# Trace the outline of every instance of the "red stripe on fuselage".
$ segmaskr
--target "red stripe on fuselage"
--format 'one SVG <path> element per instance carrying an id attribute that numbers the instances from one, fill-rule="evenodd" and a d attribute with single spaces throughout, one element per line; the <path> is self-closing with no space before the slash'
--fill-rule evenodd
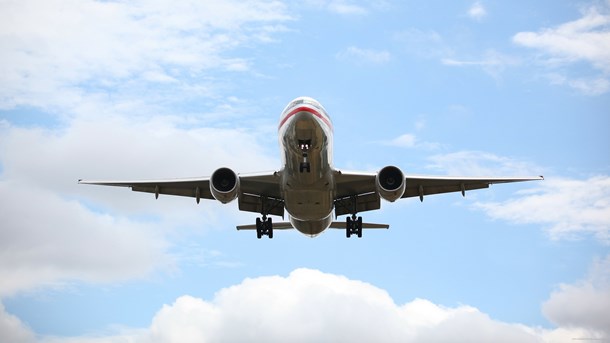
<path id="1" fill-rule="evenodd" d="M 294 109 L 285 116 L 280 123 L 278 127 L 278 129 L 282 129 L 281 128 L 285 123 L 288 119 L 297 113 L 302 112 L 306 112 L 310 113 L 319 118 L 332 130 L 332 125 L 329 119 L 324 115 L 320 113 L 314 109 L 309 107 L 301 106 L 303 107 L 298 107 Z"/>

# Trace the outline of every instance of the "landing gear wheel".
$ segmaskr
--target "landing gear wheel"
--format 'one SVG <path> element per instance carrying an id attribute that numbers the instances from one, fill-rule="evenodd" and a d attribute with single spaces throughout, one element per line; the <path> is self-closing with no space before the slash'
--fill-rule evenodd
<path id="1" fill-rule="evenodd" d="M 263 224 L 260 218 L 256 218 L 256 228 L 257 238 L 260 239 L 262 238 L 263 234 Z"/>
<path id="2" fill-rule="evenodd" d="M 347 217 L 346 222 L 346 238 L 350 238 L 352 234 L 356 234 L 360 239 L 362 236 L 362 217 L 357 217 L 353 214 L 352 217 Z"/>
<path id="3" fill-rule="evenodd" d="M 350 238 L 352 233 L 353 227 L 353 222 L 351 218 L 349 217 L 347 217 L 346 222 L 346 237 L 349 238 Z"/>
<path id="4" fill-rule="evenodd" d="M 268 218 L 265 224 L 266 228 L 266 232 L 269 239 L 272 239 L 273 237 L 273 230 L 272 219 L 270 218 Z"/>
<path id="5" fill-rule="evenodd" d="M 273 227 L 271 218 L 266 218 L 266 216 L 263 216 L 263 218 L 256 218 L 256 226 L 257 238 L 260 239 L 265 235 L 269 237 L 270 239 L 273 238 Z"/>

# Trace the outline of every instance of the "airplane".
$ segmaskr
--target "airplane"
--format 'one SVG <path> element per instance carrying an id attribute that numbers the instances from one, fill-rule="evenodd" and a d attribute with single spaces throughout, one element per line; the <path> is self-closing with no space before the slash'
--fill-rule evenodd
<path id="1" fill-rule="evenodd" d="M 404 198 L 417 197 L 423 202 L 424 196 L 441 193 L 460 192 L 464 197 L 466 191 L 487 188 L 492 184 L 539 180 L 543 180 L 543 176 L 531 177 L 488 178 L 472 177 L 429 176 L 406 175 L 396 166 L 386 166 L 375 173 L 354 172 L 342 171 L 333 167 L 333 125 L 324 107 L 311 97 L 298 97 L 290 102 L 281 113 L 278 129 L 282 165 L 280 171 L 252 174 L 238 174 L 230 168 L 222 167 L 215 170 L 210 177 L 131 181 L 92 181 L 78 180 L 80 184 L 129 187 L 134 191 L 152 193 L 158 198 L 160 194 L 193 197 L 198 205 L 201 199 L 217 200 L 224 204 L 237 200 L 239 210 L 261 214 L 253 225 L 238 225 L 237 230 L 256 230 L 257 238 L 273 238 L 274 230 L 295 229 L 306 236 L 315 237 L 329 228 L 345 230 L 347 239 L 354 235 L 361 238 L 363 229 L 389 229 L 387 224 L 364 223 L 358 213 L 381 209 L 381 199 L 391 202 Z M 270 215 L 284 217 L 287 212 L 289 221 L 274 223 Z M 332 219 L 347 214 L 345 222 L 339 222 Z"/>

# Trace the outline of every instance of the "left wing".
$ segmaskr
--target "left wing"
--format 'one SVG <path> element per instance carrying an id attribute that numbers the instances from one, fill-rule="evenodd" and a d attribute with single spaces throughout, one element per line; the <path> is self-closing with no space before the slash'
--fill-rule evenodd
<path id="1" fill-rule="evenodd" d="M 134 191 L 152 193 L 158 198 L 159 194 L 165 194 L 169 195 L 193 197 L 199 199 L 214 199 L 211 193 L 209 185 L 209 177 L 204 178 L 165 179 L 154 180 L 124 181 L 103 181 L 79 180 L 78 184 L 86 184 L 107 186 L 128 187 Z"/>
<path id="2" fill-rule="evenodd" d="M 125 181 L 101 181 L 79 180 L 79 184 L 88 184 L 108 186 L 129 187 L 134 191 L 152 193 L 157 197 L 161 194 L 179 196 L 194 197 L 198 203 L 200 199 L 206 199 L 215 200 L 210 189 L 210 177 L 196 177 L 194 178 L 168 179 Z M 240 186 L 239 193 L 240 210 L 251 211 L 252 207 L 263 206 L 268 202 L 283 202 L 280 190 L 278 174 L 274 172 L 264 173 L 239 175 Z M 242 205 L 247 208 L 242 209 Z M 269 212 L 271 215 L 276 213 Z"/>

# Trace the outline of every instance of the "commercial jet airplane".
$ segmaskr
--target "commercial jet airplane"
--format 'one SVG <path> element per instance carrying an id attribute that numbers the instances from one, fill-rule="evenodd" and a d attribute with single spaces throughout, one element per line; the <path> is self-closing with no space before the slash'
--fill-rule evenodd
<path id="1" fill-rule="evenodd" d="M 329 228 L 344 229 L 348 238 L 354 235 L 361 238 L 363 229 L 387 229 L 390 225 L 382 224 L 364 223 L 358 213 L 380 209 L 380 198 L 392 202 L 402 198 L 417 197 L 422 201 L 426 195 L 453 192 L 460 192 L 464 196 L 467 190 L 487 188 L 492 184 L 537 180 L 542 180 L 543 176 L 535 177 L 485 178 L 469 177 L 425 176 L 405 175 L 397 166 L 387 166 L 375 173 L 348 172 L 335 169 L 332 162 L 333 126 L 327 113 L 319 102 L 309 97 L 299 97 L 289 103 L 281 114 L 278 129 L 282 163 L 281 169 L 272 173 L 241 175 L 226 167 L 219 168 L 209 177 L 157 180 L 127 181 L 78 181 L 82 184 L 129 187 L 134 191 L 154 193 L 156 198 L 161 194 L 194 197 L 197 203 L 202 199 L 214 199 L 226 204 L 237 199 L 239 210 L 262 214 L 253 225 L 238 225 L 237 230 L 256 230 L 259 240 L 263 235 L 273 239 L 274 230 L 293 228 L 306 235 L 314 237 Z M 270 214 L 283 217 L 287 211 L 289 221 L 273 223 Z M 346 222 L 337 222 L 332 218 L 347 214 Z"/>

